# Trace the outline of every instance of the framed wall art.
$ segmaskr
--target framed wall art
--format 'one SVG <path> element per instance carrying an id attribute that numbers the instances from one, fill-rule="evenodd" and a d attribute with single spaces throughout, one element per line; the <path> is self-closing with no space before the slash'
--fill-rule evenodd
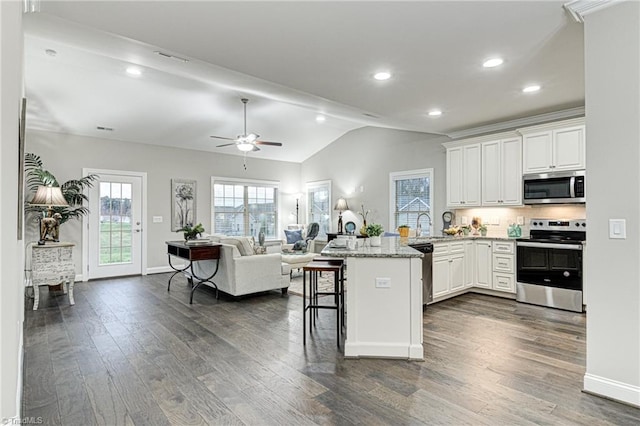
<path id="1" fill-rule="evenodd" d="M 180 231 L 184 226 L 188 225 L 193 226 L 196 220 L 196 181 L 183 179 L 171 179 L 171 198 L 172 202 L 171 217 L 171 231 Z"/>

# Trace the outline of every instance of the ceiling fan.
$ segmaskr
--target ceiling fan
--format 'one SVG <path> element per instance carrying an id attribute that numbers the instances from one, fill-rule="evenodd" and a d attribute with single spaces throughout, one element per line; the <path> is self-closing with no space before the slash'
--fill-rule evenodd
<path id="1" fill-rule="evenodd" d="M 244 105 L 244 132 L 242 135 L 238 135 L 235 139 L 226 137 L 216 136 L 211 136 L 209 137 L 220 139 L 233 141 L 234 142 L 218 145 L 216 147 L 222 147 L 235 145 L 239 150 L 245 153 L 252 151 L 258 151 L 261 149 L 256 145 L 282 146 L 282 143 L 278 142 L 273 142 L 258 140 L 260 135 L 253 133 L 247 134 L 246 115 L 246 108 L 249 101 L 247 98 L 242 98 L 241 100 Z"/>

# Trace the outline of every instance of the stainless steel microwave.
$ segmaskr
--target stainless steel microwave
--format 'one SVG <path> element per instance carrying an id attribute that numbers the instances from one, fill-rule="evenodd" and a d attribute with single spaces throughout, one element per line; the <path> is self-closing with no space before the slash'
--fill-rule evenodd
<path id="1" fill-rule="evenodd" d="M 528 174 L 523 176 L 523 200 L 524 204 L 551 204 L 582 203 L 586 203 L 585 190 L 585 170 L 573 171 L 556 172 L 536 174 Z"/>

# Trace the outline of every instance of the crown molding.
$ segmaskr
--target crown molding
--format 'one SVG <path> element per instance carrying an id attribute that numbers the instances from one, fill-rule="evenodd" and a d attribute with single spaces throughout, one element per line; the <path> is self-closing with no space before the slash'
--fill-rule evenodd
<path id="1" fill-rule="evenodd" d="M 584 16 L 601 9 L 608 7 L 622 0 L 572 0 L 563 5 L 564 9 L 568 11 L 576 22 L 580 23 L 584 23 Z"/>
<path id="2" fill-rule="evenodd" d="M 585 116 L 585 106 L 573 108 L 549 113 L 547 113 L 508 121 L 451 132 L 446 135 L 452 139 L 458 139 L 505 131 L 513 130 L 524 127 L 572 118 L 581 117 Z"/>

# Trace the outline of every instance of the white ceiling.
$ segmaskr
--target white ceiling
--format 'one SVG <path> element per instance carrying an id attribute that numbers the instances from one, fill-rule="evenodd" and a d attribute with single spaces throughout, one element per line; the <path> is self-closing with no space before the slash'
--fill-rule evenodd
<path id="1" fill-rule="evenodd" d="M 234 147 L 214 148 L 223 142 L 208 135 L 235 137 L 243 132 L 241 97 L 248 97 L 247 129 L 266 140 L 283 142 L 284 147 L 266 147 L 251 156 L 301 162 L 348 131 L 364 126 L 377 126 L 440 134 L 584 105 L 583 28 L 564 11 L 561 1 L 295 2 L 216 2 L 194 1 L 160 2 L 62 2 L 42 1 L 40 13 L 25 14 L 25 80 L 28 103 L 27 127 L 105 138 L 236 154 L 241 154 Z M 503 56 L 505 63 L 499 68 L 483 69 L 482 60 L 495 55 Z M 382 68 L 392 71 L 393 79 L 383 82 L 372 80 L 372 74 Z M 537 82 L 543 89 L 536 94 L 522 94 L 522 86 Z M 131 64 L 140 67 L 142 75 L 134 78 L 124 72 Z M 186 62 L 160 57 L 155 50 L 190 59 Z M 443 115 L 434 119 L 426 114 L 432 108 L 442 109 Z M 328 117 L 324 124 L 314 121 L 318 112 Z M 97 125 L 115 129 L 111 132 L 99 131 Z M 58 52 L 54 57 L 44 53 L 48 48 Z"/>

